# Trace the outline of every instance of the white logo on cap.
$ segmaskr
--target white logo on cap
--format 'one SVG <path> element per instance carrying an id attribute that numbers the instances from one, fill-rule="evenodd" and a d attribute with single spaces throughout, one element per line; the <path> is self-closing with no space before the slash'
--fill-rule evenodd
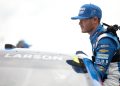
<path id="1" fill-rule="evenodd" d="M 84 13 L 85 9 L 86 8 L 81 8 L 79 13 L 82 14 Z"/>

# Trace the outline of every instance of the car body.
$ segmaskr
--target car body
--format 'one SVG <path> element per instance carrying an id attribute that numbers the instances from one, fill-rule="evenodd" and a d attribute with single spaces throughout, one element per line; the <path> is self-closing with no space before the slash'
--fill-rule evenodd
<path id="1" fill-rule="evenodd" d="M 67 64 L 66 60 L 72 60 L 72 56 L 71 55 L 67 55 L 55 53 L 47 52 L 35 51 L 28 49 L 19 49 L 15 48 L 17 49 L 4 50 L 0 50 L 0 86 L 95 86 L 94 84 L 98 84 L 97 86 L 101 86 L 101 82 L 98 80 L 96 79 L 100 77 L 97 77 L 93 78 L 88 68 L 87 67 L 88 73 L 79 73 L 75 72 L 71 66 L 72 65 Z M 90 60 L 85 61 L 86 62 Z M 95 75 L 94 73 L 93 77 Z"/>

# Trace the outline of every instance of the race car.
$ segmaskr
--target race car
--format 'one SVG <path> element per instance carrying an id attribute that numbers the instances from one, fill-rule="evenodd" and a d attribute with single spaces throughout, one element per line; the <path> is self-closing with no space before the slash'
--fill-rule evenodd
<path id="1" fill-rule="evenodd" d="M 20 49 L 16 48 L 14 49 L 0 50 L 0 86 L 102 86 L 102 83 L 100 78 L 95 70 L 93 65 L 92 64 L 91 60 L 86 57 L 86 56 L 82 58 L 82 60 L 84 67 L 77 64 L 77 60 L 73 60 L 73 57 L 78 57 L 75 55 L 68 55 L 50 52 L 34 51 L 29 49 L 19 48 Z"/>

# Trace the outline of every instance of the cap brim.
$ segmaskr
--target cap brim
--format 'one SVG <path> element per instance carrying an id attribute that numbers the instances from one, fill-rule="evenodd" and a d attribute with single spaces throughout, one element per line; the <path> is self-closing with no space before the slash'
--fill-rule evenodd
<path id="1" fill-rule="evenodd" d="M 75 17 L 71 17 L 72 20 L 83 19 L 87 19 L 88 17 L 76 16 Z"/>

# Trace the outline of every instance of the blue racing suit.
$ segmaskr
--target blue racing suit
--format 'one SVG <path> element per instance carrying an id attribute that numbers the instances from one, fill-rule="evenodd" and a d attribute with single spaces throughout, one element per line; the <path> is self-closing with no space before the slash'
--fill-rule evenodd
<path id="1" fill-rule="evenodd" d="M 105 31 L 104 27 L 100 24 L 99 25 L 96 30 L 97 31 L 95 31 L 90 35 L 90 39 L 92 46 L 93 56 L 94 62 L 94 66 L 101 78 L 104 82 L 103 83 L 104 86 L 119 86 L 120 84 L 119 85 L 120 81 L 120 60 L 117 59 L 120 59 L 120 55 L 117 54 L 120 54 L 118 51 L 120 48 L 120 44 L 116 36 L 115 37 L 112 33 L 108 32 L 110 33 L 105 33 Z"/>

